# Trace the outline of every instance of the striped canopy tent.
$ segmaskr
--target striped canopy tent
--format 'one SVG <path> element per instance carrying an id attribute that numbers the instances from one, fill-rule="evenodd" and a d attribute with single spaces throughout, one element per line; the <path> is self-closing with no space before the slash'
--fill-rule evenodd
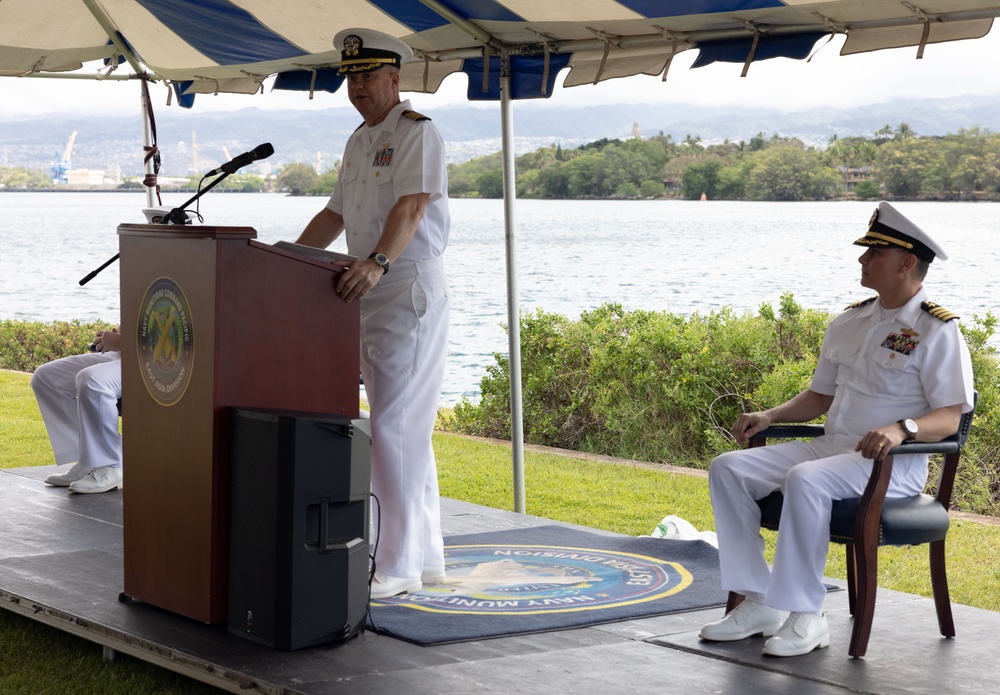
<path id="1" fill-rule="evenodd" d="M 416 59 L 402 68 L 401 86 L 404 91 L 433 92 L 454 72 L 467 74 L 469 100 L 500 100 L 503 135 L 513 458 L 516 511 L 525 511 L 521 420 L 519 306 L 517 298 L 513 195 L 512 100 L 550 97 L 558 73 L 566 70 L 563 87 L 593 84 L 613 78 L 642 74 L 666 76 L 674 56 L 691 48 L 699 51 L 694 68 L 720 61 L 742 64 L 744 76 L 754 61 L 778 57 L 805 59 L 817 44 L 839 34 L 846 35 L 841 55 L 912 46 L 918 59 L 927 44 L 984 37 L 1000 12 L 999 0 L 290 0 L 0 0 L 0 76 L 117 79 L 146 78 L 170 84 L 182 105 L 191 106 L 198 93 L 257 93 L 272 76 L 274 89 L 335 92 L 343 80 L 337 73 L 339 54 L 331 39 L 341 29 L 362 25 L 399 37 L 413 47 Z M 83 64 L 103 61 L 101 70 L 87 70 Z"/>
<path id="2" fill-rule="evenodd" d="M 0 76 L 77 76 L 84 63 L 101 60 L 113 66 L 127 60 L 135 73 L 170 82 L 184 95 L 209 92 L 255 93 L 269 76 L 277 76 L 275 88 L 335 90 L 341 84 L 335 69 L 340 56 L 331 39 L 340 29 L 361 25 L 397 36 L 412 46 L 418 59 L 403 69 L 404 90 L 434 92 L 448 75 L 460 71 L 469 75 L 469 99 L 501 99 L 500 82 L 509 64 L 511 99 L 549 96 L 557 73 L 568 67 L 563 86 L 576 86 L 629 75 L 665 73 L 676 53 L 696 47 L 700 52 L 696 67 L 720 60 L 745 63 L 775 57 L 804 58 L 821 37 L 846 34 L 842 55 L 905 46 L 983 37 L 1000 11 L 998 0 L 406 0 L 312 0 L 292 3 L 269 0 L 3 0 L 0 4 Z"/>

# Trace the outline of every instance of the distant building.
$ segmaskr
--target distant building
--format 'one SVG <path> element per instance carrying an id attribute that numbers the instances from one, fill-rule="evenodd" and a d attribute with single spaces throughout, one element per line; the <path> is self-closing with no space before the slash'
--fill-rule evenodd
<path id="1" fill-rule="evenodd" d="M 66 180 L 66 185 L 71 187 L 86 186 L 99 186 L 104 183 L 105 175 L 104 170 L 80 169 L 70 169 L 65 172 Z"/>
<path id="2" fill-rule="evenodd" d="M 853 192 L 858 182 L 868 179 L 873 175 L 873 167 L 868 166 L 857 168 L 838 166 L 837 168 L 841 175 L 845 192 Z"/>
<path id="3" fill-rule="evenodd" d="M 191 184 L 191 180 L 187 177 L 158 176 L 157 181 L 163 189 L 174 188 L 183 188 L 188 186 Z"/>

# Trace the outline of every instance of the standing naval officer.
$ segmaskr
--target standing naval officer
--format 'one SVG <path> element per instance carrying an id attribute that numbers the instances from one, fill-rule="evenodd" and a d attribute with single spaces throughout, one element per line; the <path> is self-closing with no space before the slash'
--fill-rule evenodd
<path id="1" fill-rule="evenodd" d="M 442 258 L 448 239 L 450 223 L 444 142 L 430 119 L 412 110 L 399 96 L 399 66 L 414 56 L 404 42 L 382 33 L 360 28 L 338 32 L 333 44 L 343 50 L 339 72 L 346 75 L 348 97 L 365 121 L 348 140 L 336 187 L 327 205 L 310 222 L 296 242 L 324 249 L 345 230 L 348 251 L 357 258 L 336 281 L 335 292 L 346 301 L 361 301 L 361 370 L 370 407 L 372 431 L 372 490 L 378 501 L 373 507 L 378 535 L 371 598 L 382 598 L 421 590 L 423 582 L 441 581 L 445 574 L 436 465 L 431 440 L 444 375 L 450 302 Z"/>
<path id="2" fill-rule="evenodd" d="M 805 422 L 826 414 L 824 435 L 811 441 L 791 441 L 764 447 L 726 452 L 713 460 L 708 473 L 719 544 L 722 588 L 745 595 L 746 600 L 722 619 L 702 627 L 700 638 L 713 641 L 736 641 L 758 634 L 769 637 L 762 651 L 771 656 L 796 656 L 829 645 L 828 625 L 822 607 L 826 592 L 822 580 L 829 544 L 829 525 L 833 500 L 862 496 L 872 468 L 872 459 L 904 441 L 937 441 L 957 432 L 961 414 L 973 408 L 973 377 L 969 352 L 953 314 L 928 301 L 922 282 L 933 258 L 948 258 L 939 244 L 889 204 L 881 202 L 871 220 L 867 234 L 854 243 L 868 248 L 861 256 L 861 284 L 879 294 L 849 307 L 829 324 L 810 387 L 776 408 L 741 415 L 731 431 L 740 445 L 774 422 Z M 927 455 L 895 456 L 887 498 L 909 496 L 922 492 L 928 473 Z M 779 488 L 785 495 L 772 571 L 763 558 L 758 501 Z"/>

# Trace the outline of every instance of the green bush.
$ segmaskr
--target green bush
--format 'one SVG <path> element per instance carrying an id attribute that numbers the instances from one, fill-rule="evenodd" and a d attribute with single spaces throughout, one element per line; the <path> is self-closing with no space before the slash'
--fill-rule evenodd
<path id="1" fill-rule="evenodd" d="M 864 179 L 856 184 L 854 191 L 857 198 L 868 200 L 877 199 L 880 195 L 880 188 L 878 183 L 872 179 Z"/>
<path id="2" fill-rule="evenodd" d="M 13 320 L 0 320 L 0 368 L 18 371 L 32 372 L 40 365 L 53 360 L 87 351 L 98 330 L 110 330 L 115 324 L 100 321 L 84 324 L 78 321 L 45 323 Z"/>
<path id="3" fill-rule="evenodd" d="M 763 385 L 767 398 L 789 397 L 808 384 L 808 369 L 796 366 L 801 361 L 815 361 L 829 315 L 803 310 L 787 294 L 777 317 L 769 306 L 758 316 L 738 316 L 729 309 L 688 317 L 653 311 L 625 311 L 619 304 L 606 304 L 574 321 L 540 310 L 521 319 L 523 401 L 525 437 L 528 442 L 645 460 L 680 462 L 703 467 L 712 454 L 732 443 L 727 429 L 745 407 L 758 407 L 756 392 Z M 506 358 L 497 354 L 497 364 L 490 367 L 481 384 L 482 398 L 475 404 L 466 399 L 456 406 L 449 427 L 461 432 L 496 437 L 509 437 L 509 372 Z"/>
<path id="4" fill-rule="evenodd" d="M 999 320 L 989 312 L 985 317 L 974 316 L 971 325 L 963 325 L 963 332 L 970 350 L 978 395 L 978 402 L 971 432 L 962 456 L 953 494 L 953 507 L 966 511 L 1000 517 L 1000 363 L 997 359 L 997 350 L 989 344 Z M 934 489 L 938 475 L 938 461 L 933 460 L 929 488 Z"/>
<path id="5" fill-rule="evenodd" d="M 736 446 L 729 430 L 740 413 L 777 405 L 809 386 L 827 324 L 833 315 L 801 308 L 790 293 L 783 295 L 777 312 L 767 303 L 756 312 L 738 315 L 728 308 L 705 315 L 684 316 L 652 311 L 625 311 L 619 304 L 605 304 L 575 320 L 540 310 L 520 318 L 524 433 L 526 442 L 626 458 L 704 468 L 714 456 Z M 979 399 L 976 422 L 964 457 L 955 496 L 957 508 L 989 514 L 1000 513 L 1000 438 L 998 434 L 1000 372 L 994 350 L 988 344 L 997 322 L 989 315 L 963 328 L 972 353 Z M 509 362 L 500 353 L 481 381 L 481 398 L 477 403 L 464 398 L 444 422 L 446 428 L 456 432 L 509 439 Z"/>

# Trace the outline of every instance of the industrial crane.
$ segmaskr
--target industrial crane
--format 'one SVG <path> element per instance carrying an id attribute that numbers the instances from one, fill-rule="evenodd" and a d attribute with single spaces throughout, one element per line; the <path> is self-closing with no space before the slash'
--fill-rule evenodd
<path id="1" fill-rule="evenodd" d="M 63 154 L 61 159 L 52 165 L 51 169 L 52 173 L 52 182 L 55 184 L 65 184 L 68 182 L 67 177 L 67 172 L 71 167 L 71 157 L 77 131 L 73 131 L 69 137 Z"/>

